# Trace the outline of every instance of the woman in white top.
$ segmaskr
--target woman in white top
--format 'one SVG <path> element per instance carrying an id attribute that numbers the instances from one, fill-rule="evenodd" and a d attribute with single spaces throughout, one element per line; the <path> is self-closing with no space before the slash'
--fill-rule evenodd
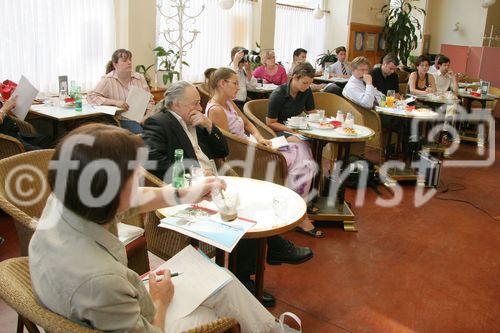
<path id="1" fill-rule="evenodd" d="M 175 189 L 170 186 L 158 188 L 139 187 L 140 169 L 138 161 L 139 148 L 144 146 L 141 138 L 117 127 L 99 124 L 89 124 L 72 131 L 56 148 L 52 161 L 56 167 L 49 170 L 49 184 L 53 192 L 48 200 L 30 244 L 29 253 L 31 280 L 34 292 L 41 303 L 52 311 L 82 325 L 103 331 L 124 332 L 181 332 L 212 321 L 221 316 L 228 316 L 237 319 L 243 332 L 281 332 L 279 326 L 273 317 L 236 278 L 206 300 L 190 314 L 183 318 L 165 317 L 174 293 L 174 287 L 168 269 L 149 274 L 149 292 L 137 274 L 126 267 L 127 260 L 124 246 L 113 233 L 116 221 L 121 216 L 144 213 L 174 204 L 197 202 L 210 197 L 212 189 L 222 190 L 226 185 L 213 179 L 189 188 Z"/>

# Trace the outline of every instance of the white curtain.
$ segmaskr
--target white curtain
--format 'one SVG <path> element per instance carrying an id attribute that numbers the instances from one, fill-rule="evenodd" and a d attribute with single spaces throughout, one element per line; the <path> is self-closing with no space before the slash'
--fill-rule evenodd
<path id="1" fill-rule="evenodd" d="M 314 19 L 311 10 L 307 9 L 284 6 L 277 3 L 276 10 L 275 36 L 274 43 L 277 60 L 282 62 L 287 70 L 293 61 L 293 51 L 298 48 L 303 48 L 308 51 L 307 60 L 314 66 L 316 66 L 315 62 L 318 55 L 325 52 L 325 18 L 318 20 Z"/>
<path id="2" fill-rule="evenodd" d="M 92 89 L 104 74 L 105 65 L 115 48 L 115 16 L 113 0 L 1 0 L 0 4 L 1 40 L 0 53 L 0 80 L 10 79 L 17 82 L 22 75 L 26 76 L 40 91 L 49 92 L 58 92 L 58 76 L 67 75 L 69 81 L 74 81 L 85 90 Z"/>
<path id="3" fill-rule="evenodd" d="M 252 49 L 256 46 L 251 44 L 253 39 L 253 13 L 256 3 L 248 0 L 236 0 L 234 6 L 229 10 L 224 10 L 219 7 L 218 0 L 190 0 L 190 8 L 186 11 L 190 14 L 198 13 L 202 5 L 205 4 L 205 10 L 194 22 L 185 27 L 190 30 L 195 29 L 200 31 L 191 47 L 186 50 L 185 60 L 190 66 L 183 68 L 182 79 L 194 82 L 203 81 L 203 73 L 206 68 L 228 66 L 230 62 L 230 51 L 235 46 L 241 46 Z M 171 7 L 172 1 L 168 0 L 158 0 L 162 5 L 162 11 L 168 15 L 175 15 L 175 9 Z M 157 31 L 162 33 L 167 27 L 167 23 L 164 17 L 158 11 L 157 18 Z M 165 40 L 162 34 L 158 34 L 158 44 L 168 48 L 172 48 Z M 168 27 L 178 29 L 176 22 L 170 21 Z M 190 38 L 190 33 L 186 36 Z"/>

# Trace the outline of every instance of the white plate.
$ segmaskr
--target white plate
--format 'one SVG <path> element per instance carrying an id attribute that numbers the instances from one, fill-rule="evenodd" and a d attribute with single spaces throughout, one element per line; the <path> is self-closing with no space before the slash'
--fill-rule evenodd
<path id="1" fill-rule="evenodd" d="M 286 120 L 285 125 L 288 127 L 292 129 L 306 130 L 310 128 L 309 127 L 307 124 L 304 126 L 298 126 L 289 124 L 288 120 L 287 122 Z"/>
<path id="2" fill-rule="evenodd" d="M 335 128 L 331 125 L 329 124 L 323 125 L 318 124 L 320 123 L 311 123 L 310 126 L 312 129 L 325 130 L 330 130 Z"/>
<path id="3" fill-rule="evenodd" d="M 335 132 L 348 136 L 356 136 L 360 133 L 356 130 L 356 133 L 351 133 L 345 132 L 343 128 L 340 127 L 333 130 L 337 131 Z"/>

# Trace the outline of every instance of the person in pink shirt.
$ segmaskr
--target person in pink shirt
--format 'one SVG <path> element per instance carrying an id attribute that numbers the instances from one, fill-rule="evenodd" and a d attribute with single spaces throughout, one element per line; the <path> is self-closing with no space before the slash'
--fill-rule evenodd
<path id="1" fill-rule="evenodd" d="M 276 63 L 276 58 L 274 50 L 267 50 L 262 53 L 263 64 L 254 70 L 253 74 L 255 78 L 264 80 L 264 83 L 271 83 L 277 85 L 281 85 L 287 83 L 287 76 L 286 71 L 282 65 Z"/>
<path id="2" fill-rule="evenodd" d="M 92 91 L 88 94 L 87 99 L 88 103 L 94 105 L 109 105 L 116 106 L 127 111 L 129 107 L 126 101 L 130 89 L 133 85 L 150 93 L 149 87 L 143 75 L 132 70 L 132 53 L 124 49 L 118 49 L 113 54 L 111 59 L 106 66 L 106 74 Z M 135 134 L 142 134 L 142 126 L 138 122 L 121 117 L 120 122 L 121 126 Z M 147 117 L 151 115 L 153 110 L 154 102 L 153 96 L 151 95 L 149 103 L 146 108 L 146 111 L 141 123 L 143 123 Z"/>

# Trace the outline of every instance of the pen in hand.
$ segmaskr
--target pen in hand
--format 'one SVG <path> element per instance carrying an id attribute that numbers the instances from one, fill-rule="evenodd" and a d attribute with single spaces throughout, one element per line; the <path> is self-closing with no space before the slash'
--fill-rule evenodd
<path id="1" fill-rule="evenodd" d="M 183 274 L 182 272 L 174 272 L 176 273 L 171 273 L 170 277 L 173 278 L 171 277 L 176 277 Z M 157 275 L 156 282 L 161 282 L 163 279 L 163 275 L 159 275 L 158 277 Z M 147 277 L 141 280 L 144 282 L 148 282 L 149 281 L 149 277 Z"/>

